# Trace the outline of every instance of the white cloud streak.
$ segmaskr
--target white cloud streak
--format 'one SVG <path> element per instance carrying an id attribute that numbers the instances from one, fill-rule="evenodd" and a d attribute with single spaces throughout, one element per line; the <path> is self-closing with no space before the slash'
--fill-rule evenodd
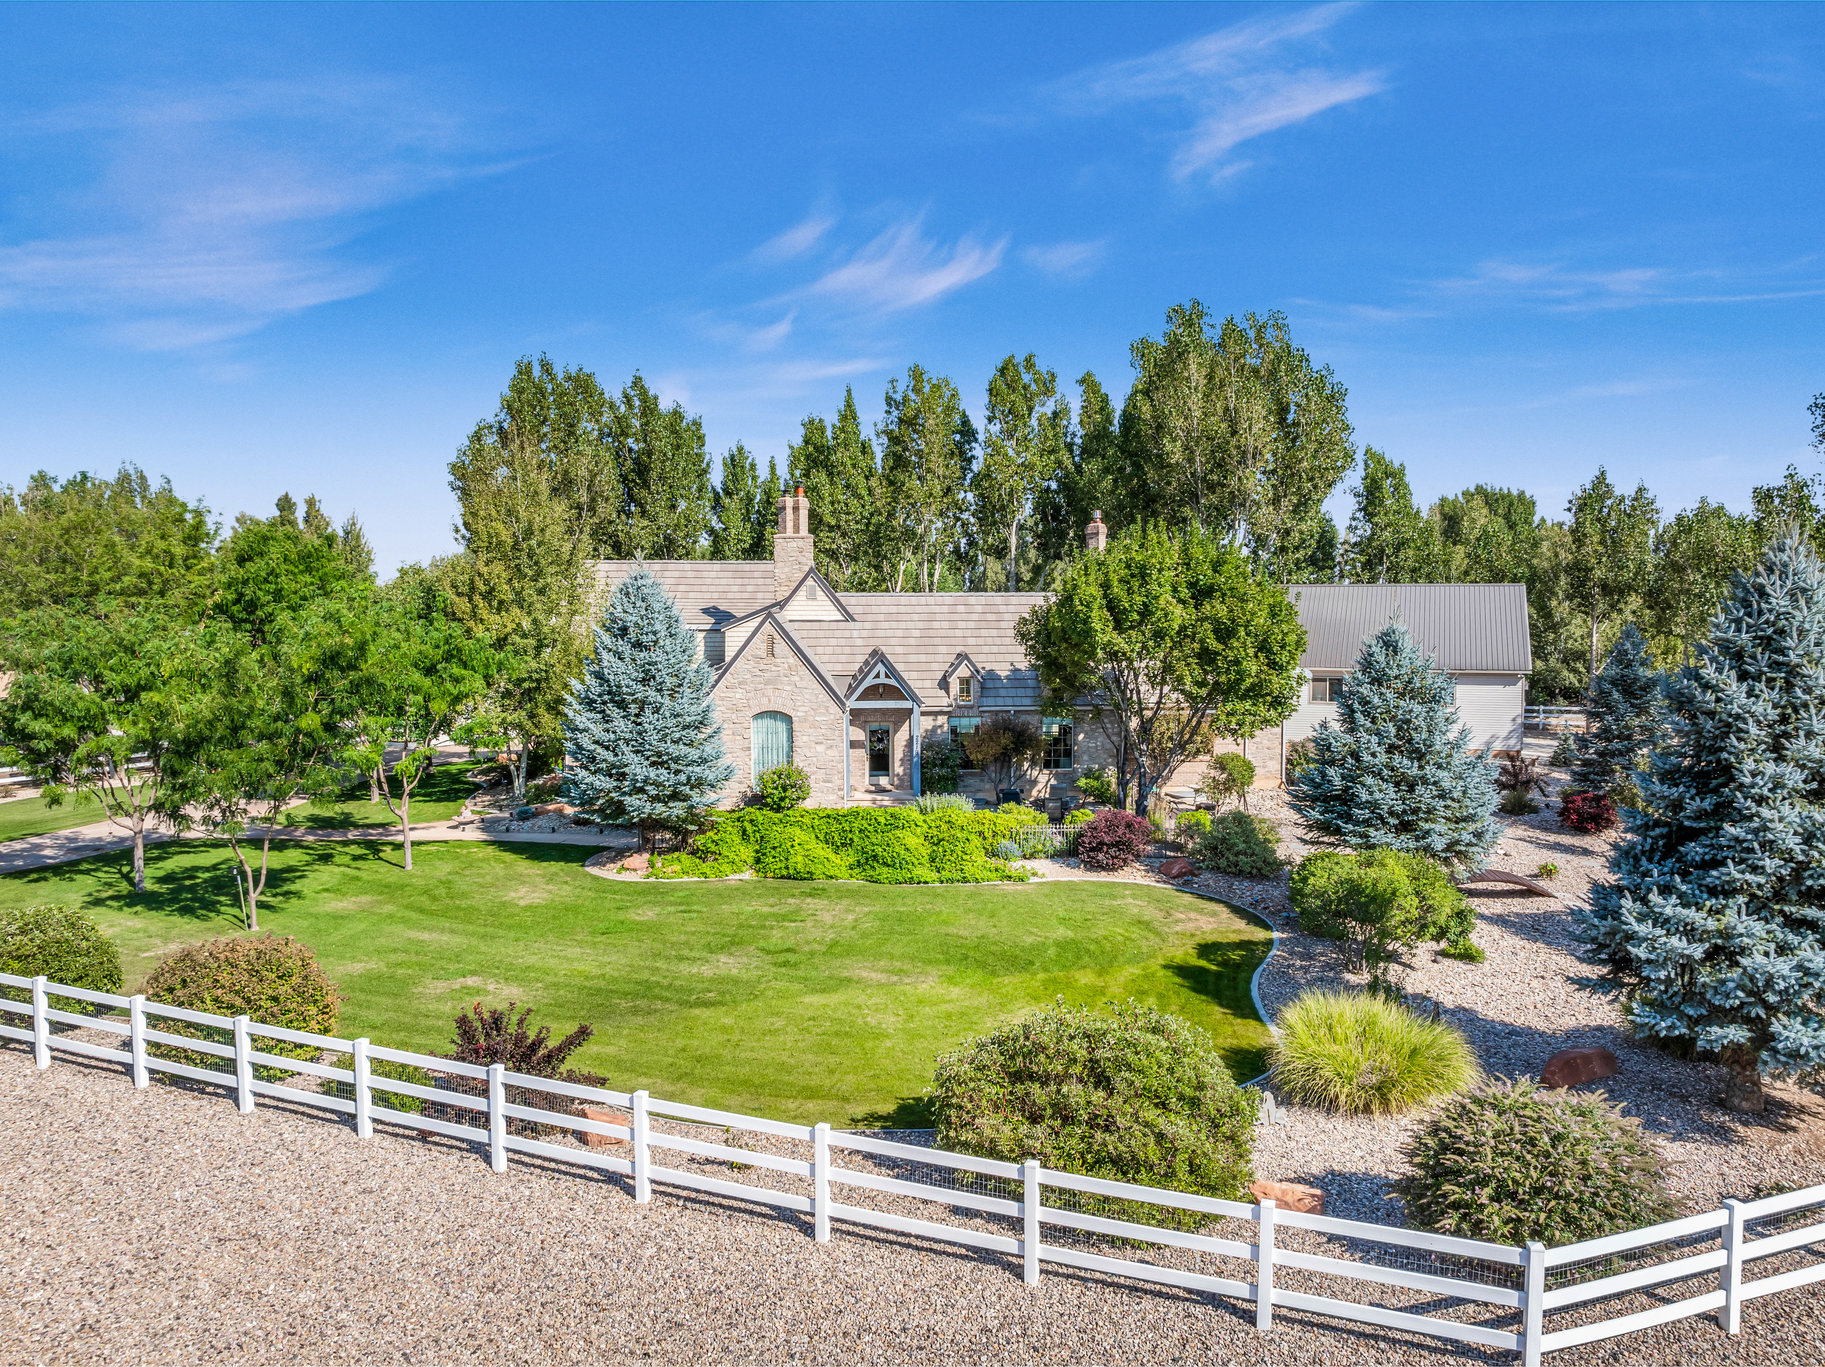
<path id="1" fill-rule="evenodd" d="M 478 162 L 473 137 L 459 120 L 394 81 L 325 79 L 306 84 L 250 83 L 204 93 L 133 95 L 13 122 L 4 137 L 11 151 L 49 149 L 61 163 L 91 169 L 90 179 L 39 199 L 39 223 L 0 242 L 0 307 L 92 317 L 114 340 L 137 349 L 178 352 L 246 336 L 280 318 L 373 291 L 387 278 L 385 266 L 355 259 L 348 246 L 375 213 L 498 168 Z"/>
<path id="2" fill-rule="evenodd" d="M 1371 70 L 1340 71 L 1294 60 L 1289 50 L 1313 40 L 1336 23 L 1351 6 L 1325 5 L 1296 11 L 1277 11 L 1153 53 L 1092 69 L 1051 87 L 1051 96 L 1064 107 L 1091 114 L 1120 104 L 1153 103 L 1182 106 L 1192 117 L 1171 160 L 1172 175 L 1181 180 L 1199 176 L 1220 182 L 1248 165 L 1230 154 L 1243 144 L 1387 89 L 1385 73 Z"/>
<path id="3" fill-rule="evenodd" d="M 1048 275 L 1065 278 L 1082 278 L 1090 274 L 1107 254 L 1107 243 L 1102 240 L 1089 241 L 1068 241 L 1042 246 L 1035 245 L 1022 249 L 1019 256 L 1028 264 Z"/>
<path id="4" fill-rule="evenodd" d="M 752 254 L 755 260 L 765 263 L 777 263 L 799 258 L 813 251 L 824 239 L 836 222 L 835 216 L 817 211 L 756 248 Z"/>
<path id="5" fill-rule="evenodd" d="M 929 304 L 988 275 L 1000 266 L 1009 239 L 1005 236 L 993 242 L 982 242 L 967 234 L 947 249 L 924 236 L 922 215 L 896 223 L 809 285 L 804 293 L 856 309 L 895 312 Z"/>

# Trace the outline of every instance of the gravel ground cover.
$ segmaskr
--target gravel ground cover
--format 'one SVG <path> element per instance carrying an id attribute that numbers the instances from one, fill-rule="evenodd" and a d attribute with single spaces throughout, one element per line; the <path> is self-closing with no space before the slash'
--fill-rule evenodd
<path id="1" fill-rule="evenodd" d="M 805 1218 L 658 1186 L 651 1205 L 634 1205 L 623 1181 L 536 1159 L 493 1175 L 472 1147 L 391 1130 L 359 1143 L 346 1125 L 280 1102 L 241 1118 L 222 1093 L 163 1085 L 135 1093 L 116 1067 L 62 1061 L 38 1075 L 24 1049 L 3 1048 L 0 1064 L 0 1270 L 8 1290 L 0 1323 L 0 1360 L 10 1363 L 325 1362 L 1108 1362 L 1367 1363 L 1510 1359 L 1282 1311 L 1270 1336 L 1256 1335 L 1248 1305 L 1049 1267 L 1037 1288 L 1023 1286 L 1014 1261 L 839 1224 L 830 1245 L 812 1243 Z M 1825 1357 L 1825 1325 L 1817 1299 L 1800 1292 L 1750 1305 L 1743 1337 L 1729 1341 L 1707 1319 L 1562 1355 L 1564 1362 L 1789 1363 Z M 844 1199 L 961 1223 L 967 1212 L 844 1188 Z M 794 1179 L 707 1161 L 693 1164 L 726 1179 L 790 1186 Z M 1335 1242 L 1286 1230 L 1287 1241 L 1336 1248 Z M 870 1169 L 870 1160 L 849 1154 L 842 1165 Z"/>

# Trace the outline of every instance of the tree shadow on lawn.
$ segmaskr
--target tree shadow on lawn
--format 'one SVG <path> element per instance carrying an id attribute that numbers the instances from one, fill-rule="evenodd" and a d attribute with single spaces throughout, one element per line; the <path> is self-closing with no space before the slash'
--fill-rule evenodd
<path id="1" fill-rule="evenodd" d="M 1233 1017 L 1265 1027 L 1255 1009 L 1250 986 L 1255 969 L 1265 957 L 1269 941 L 1243 939 L 1202 942 L 1192 949 L 1193 961 L 1168 961 L 1162 966 L 1188 990 L 1214 1004 Z M 1254 1080 L 1268 1069 L 1267 1047 L 1227 1045 L 1219 1039 L 1216 1046 L 1227 1067 L 1238 1082 Z"/>
<path id="2" fill-rule="evenodd" d="M 13 875 L 19 881 L 55 889 L 74 867 L 85 866 L 97 874 L 95 880 L 108 901 L 123 909 L 200 923 L 223 918 L 239 928 L 244 919 L 233 854 L 225 842 L 219 845 L 219 858 L 205 862 L 194 859 L 200 842 L 180 841 L 148 846 L 146 853 L 146 891 L 142 894 L 133 891 L 131 850 L 112 852 L 81 861 Z M 302 897 L 314 872 L 339 862 L 378 862 L 400 867 L 399 855 L 366 842 L 275 842 L 274 857 L 260 901 L 261 910 L 276 909 Z"/>

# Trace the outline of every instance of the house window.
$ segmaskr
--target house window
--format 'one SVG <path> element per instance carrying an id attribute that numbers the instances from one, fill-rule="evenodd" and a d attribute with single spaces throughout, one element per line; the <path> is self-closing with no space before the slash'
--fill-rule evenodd
<path id="1" fill-rule="evenodd" d="M 1046 746 L 1043 767 L 1047 770 L 1066 770 L 1074 768 L 1073 721 L 1063 718 L 1045 718 L 1043 724 L 1043 732 Z"/>
<path id="2" fill-rule="evenodd" d="M 706 663 L 712 665 L 721 665 L 725 659 L 725 640 L 723 630 L 713 629 L 703 633 L 703 657 Z"/>
<path id="3" fill-rule="evenodd" d="M 792 717 L 780 712 L 770 711 L 754 715 L 751 724 L 752 776 L 757 781 L 760 775 L 767 770 L 793 761 L 793 734 Z"/>
<path id="4" fill-rule="evenodd" d="M 952 745 L 958 749 L 961 756 L 960 768 L 964 771 L 976 772 L 978 767 L 963 748 L 963 741 L 965 737 L 976 730 L 981 720 L 973 717 L 953 718 L 949 722 L 949 734 Z"/>
<path id="5" fill-rule="evenodd" d="M 1311 684 L 1311 701 L 1322 703 L 1341 701 L 1344 678 L 1335 676 L 1313 676 Z"/>
<path id="6" fill-rule="evenodd" d="M 963 703 L 973 703 L 973 680 L 968 676 L 959 676 L 958 681 L 958 702 Z"/>
<path id="7" fill-rule="evenodd" d="M 765 657 L 773 659 L 776 655 L 776 637 L 774 633 L 768 632 L 765 636 L 764 649 Z"/>

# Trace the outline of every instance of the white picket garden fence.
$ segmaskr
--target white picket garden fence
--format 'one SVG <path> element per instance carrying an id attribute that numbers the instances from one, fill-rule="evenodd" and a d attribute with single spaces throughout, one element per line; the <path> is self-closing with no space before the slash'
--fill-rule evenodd
<path id="1" fill-rule="evenodd" d="M 649 1202 L 655 1183 L 757 1202 L 810 1216 L 813 1239 L 828 1242 L 835 1221 L 872 1227 L 1016 1257 L 1030 1285 L 1047 1263 L 1250 1302 L 1259 1331 L 1269 1330 L 1277 1307 L 1520 1353 L 1530 1367 L 1551 1352 L 1714 1311 L 1723 1331 L 1739 1333 L 1745 1302 L 1825 1280 L 1825 1185 L 1752 1201 L 1727 1201 L 1721 1210 L 1569 1246 L 1504 1245 L 1188 1194 L 928 1148 L 865 1134 L 794 1124 L 470 1064 L 147 1001 L 0 973 L 0 988 L 29 989 L 30 1001 L 0 999 L 0 1010 L 29 1021 L 0 1024 L 0 1038 L 30 1045 L 39 1070 L 51 1067 L 56 1051 L 124 1064 L 137 1088 L 159 1073 L 232 1090 L 243 1114 L 267 1097 L 351 1116 L 356 1137 L 371 1138 L 376 1121 L 475 1143 L 500 1173 L 516 1152 L 628 1177 L 634 1202 Z M 1450 1302 L 1445 1310 L 1371 1304 L 1320 1293 L 1316 1284 L 1328 1278 Z M 1246 1224 L 1246 1238 L 1232 1238 L 1127 1219 L 1137 1205 Z M 655 1118 L 790 1141 L 809 1159 L 660 1130 Z M 658 1161 L 667 1152 L 799 1180 L 799 1192 L 724 1178 Z M 1233 1259 L 1234 1277 L 1144 1260 L 1135 1245 Z M 948 1207 L 951 1220 L 921 1218 L 862 1205 L 851 1189 Z M 530 1126 L 622 1142 L 626 1157 L 536 1138 Z M 1331 1253 L 1285 1247 L 1277 1236 L 1292 1229 L 1329 1237 Z M 154 1054 L 158 1044 L 222 1060 L 224 1068 L 199 1067 Z M 320 1057 L 296 1060 L 259 1047 L 267 1040 L 303 1046 Z M 422 1070 L 434 1085 L 375 1072 L 377 1062 Z M 209 1028 L 220 1038 L 198 1038 L 157 1027 L 161 1019 Z M 918 1176 L 920 1180 L 842 1165 L 846 1154 Z M 331 1090 L 313 1093 L 274 1079 L 279 1075 L 319 1077 Z M 60 1026 L 114 1035 L 118 1045 L 76 1039 Z M 1778 1256 L 1792 1266 L 1751 1278 L 1752 1264 Z M 622 1122 L 585 1117 L 575 1107 L 622 1113 Z M 87 1004 L 88 1012 L 56 1008 L 53 996 Z M 347 1055 L 347 1068 L 323 1063 L 322 1054 Z M 429 1110 L 401 1109 L 398 1098 L 413 1098 Z M 1580 1321 L 1550 1327 L 1549 1315 Z"/>

